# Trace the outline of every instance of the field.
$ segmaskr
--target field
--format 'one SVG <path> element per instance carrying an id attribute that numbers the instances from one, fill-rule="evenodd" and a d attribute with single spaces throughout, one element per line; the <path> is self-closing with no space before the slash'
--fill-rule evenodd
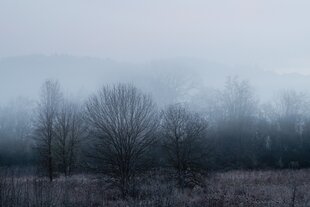
<path id="1" fill-rule="evenodd" d="M 214 207 L 249 206 L 253 207 L 280 206 L 295 207 L 310 206 L 310 170 L 255 171 L 235 171 L 211 173 L 206 177 L 201 178 L 200 185 L 193 185 L 182 190 L 177 188 L 171 174 L 163 171 L 154 171 L 138 178 L 135 183 L 136 183 L 134 195 L 126 199 L 122 199 L 122 197 L 115 186 L 111 182 L 110 178 L 91 175 L 75 175 L 69 178 L 59 177 L 50 184 L 46 179 L 30 175 L 20 170 L 3 170 L 0 180 L 0 207 L 7 207 L 101 207 L 106 206 L 117 207 L 137 207 L 141 206 L 160 207 L 176 206 L 181 207 Z"/>

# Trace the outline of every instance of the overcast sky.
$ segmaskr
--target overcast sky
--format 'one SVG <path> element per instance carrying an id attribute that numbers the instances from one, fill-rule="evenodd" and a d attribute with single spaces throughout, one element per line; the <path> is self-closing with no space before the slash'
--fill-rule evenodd
<path id="1" fill-rule="evenodd" d="M 179 0 L 0 0 L 0 57 L 36 54 L 64 54 L 80 56 L 91 56 L 125 61 L 142 62 L 154 59 L 181 57 L 189 57 L 200 58 L 230 65 L 247 65 L 282 72 L 297 72 L 310 74 L 310 28 L 309 24 L 310 16 L 310 0 Z"/>

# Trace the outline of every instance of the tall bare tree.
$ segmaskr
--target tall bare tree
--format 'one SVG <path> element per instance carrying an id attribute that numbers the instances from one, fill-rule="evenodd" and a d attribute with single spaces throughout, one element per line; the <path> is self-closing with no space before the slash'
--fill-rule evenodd
<path id="1" fill-rule="evenodd" d="M 178 179 L 178 183 L 180 187 L 184 187 L 184 175 L 185 171 L 190 170 L 197 169 L 197 167 L 201 167 L 200 161 L 204 159 L 207 152 L 207 148 L 202 148 L 202 146 L 205 146 L 204 139 L 206 135 L 206 131 L 208 126 L 207 121 L 197 114 L 191 112 L 185 107 L 179 104 L 169 106 L 163 113 L 161 125 L 164 141 L 163 145 L 166 150 L 168 156 L 168 160 L 170 164 L 173 168 L 177 170 Z"/>
<path id="2" fill-rule="evenodd" d="M 40 156 L 40 160 L 43 167 L 47 170 L 48 176 L 51 182 L 53 180 L 54 168 L 54 153 L 53 147 L 55 136 L 55 129 L 56 119 L 59 109 L 59 105 L 62 99 L 62 95 L 58 81 L 48 80 L 42 85 L 40 99 L 38 103 L 36 113 L 37 111 L 37 116 L 35 122 L 35 132 L 36 148 L 38 151 Z"/>
<path id="3" fill-rule="evenodd" d="M 216 141 L 218 146 L 218 154 L 220 154 L 218 162 L 227 166 L 235 166 L 254 167 L 257 161 L 257 157 L 252 153 L 257 145 L 251 143 L 254 143 L 256 134 L 255 124 L 258 113 L 258 102 L 252 87 L 247 80 L 240 80 L 236 77 L 228 77 L 225 86 L 224 90 L 219 93 L 219 98 L 217 104 L 219 114 L 216 126 L 217 133 L 219 138 Z"/>
<path id="4" fill-rule="evenodd" d="M 82 138 L 86 133 L 86 128 L 82 118 L 81 108 L 76 104 L 66 100 L 62 102 L 59 112 L 56 117 L 55 134 L 56 135 L 55 140 L 55 149 L 56 161 L 58 165 L 59 170 L 66 176 L 70 175 L 72 171 L 76 164 L 79 149 Z"/>
<path id="5" fill-rule="evenodd" d="M 143 165 L 143 158 L 146 152 L 155 139 L 154 133 L 158 125 L 156 108 L 151 98 L 141 92 L 132 85 L 124 85 L 120 84 L 112 87 L 107 86 L 100 89 L 97 94 L 92 96 L 87 103 L 86 108 L 86 119 L 91 129 L 94 140 L 94 152 L 92 156 L 99 161 L 99 166 L 102 171 L 111 175 L 117 178 L 120 189 L 124 197 L 129 193 L 130 183 L 136 174 Z"/>

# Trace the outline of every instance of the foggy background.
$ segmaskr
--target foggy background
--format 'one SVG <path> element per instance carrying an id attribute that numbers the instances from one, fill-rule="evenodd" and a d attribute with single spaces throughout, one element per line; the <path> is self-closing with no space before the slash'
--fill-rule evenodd
<path id="1" fill-rule="evenodd" d="M 309 206 L 310 200 L 310 53 L 309 0 L 127 0 L 0 0 L 0 206 L 20 207 L 53 206 L 57 207 L 72 206 L 252 206 Z"/>
<path id="2" fill-rule="evenodd" d="M 295 2 L 287 0 L 257 1 L 238 0 L 234 1 L 172 0 L 144 1 L 140 0 L 126 1 L 90 0 L 43 1 L 35 0 L 24 1 L 18 0 L 1 0 L 0 5 L 0 103 L 6 102 L 19 96 L 28 96 L 35 99 L 43 81 L 49 78 L 59 79 L 67 93 L 82 96 L 94 91 L 100 86 L 112 82 L 131 82 L 138 86 L 150 91 L 156 96 L 154 86 L 163 81 L 161 77 L 176 78 L 181 81 L 186 77 L 202 87 L 221 88 L 227 76 L 238 76 L 251 82 L 261 99 L 268 100 L 280 89 L 289 88 L 305 92 L 310 85 L 309 54 L 309 44 L 308 40 L 310 29 L 306 24 L 310 16 L 308 10 L 310 2 L 305 0 Z"/>

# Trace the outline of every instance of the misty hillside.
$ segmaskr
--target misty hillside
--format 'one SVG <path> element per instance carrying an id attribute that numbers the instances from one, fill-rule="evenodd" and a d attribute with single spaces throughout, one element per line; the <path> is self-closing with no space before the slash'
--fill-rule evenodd
<path id="1" fill-rule="evenodd" d="M 4 58 L 0 59 L 0 90 L 1 98 L 0 102 L 4 102 L 19 96 L 37 97 L 42 81 L 50 78 L 59 80 L 66 89 L 66 93 L 73 94 L 78 94 L 82 97 L 97 89 L 100 85 L 116 82 L 127 82 L 132 83 L 150 92 L 152 92 L 155 98 L 160 95 L 160 99 L 165 99 L 161 85 L 168 81 L 178 83 L 172 83 L 171 87 L 177 87 L 176 84 L 181 85 L 186 85 L 188 81 L 194 83 L 196 88 L 222 88 L 227 76 L 236 76 L 248 80 L 255 89 L 258 95 L 264 100 L 271 98 L 278 90 L 290 88 L 302 91 L 307 91 L 310 87 L 310 76 L 298 74 L 279 74 L 269 71 L 265 71 L 261 69 L 242 66 L 228 66 L 196 59 L 191 59 L 187 58 L 159 60 L 146 63 L 137 63 L 119 62 L 108 59 L 104 59 L 85 57 L 80 57 L 57 55 L 51 56 L 33 55 L 31 56 L 25 56 Z"/>

